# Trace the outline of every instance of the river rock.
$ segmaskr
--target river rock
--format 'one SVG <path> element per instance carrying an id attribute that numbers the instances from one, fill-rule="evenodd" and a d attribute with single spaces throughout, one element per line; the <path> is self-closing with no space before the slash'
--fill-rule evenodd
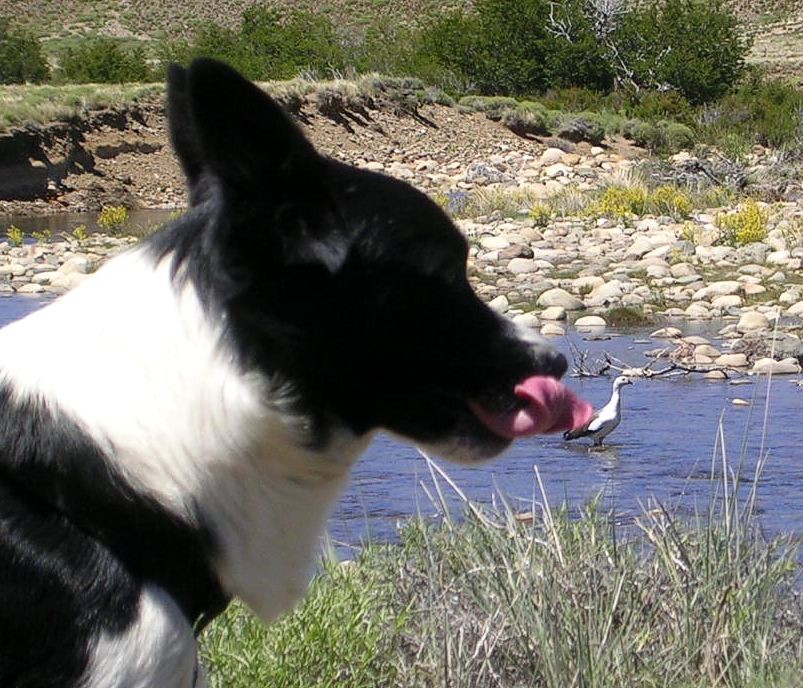
<path id="1" fill-rule="evenodd" d="M 682 333 L 681 330 L 675 327 L 665 327 L 654 331 L 649 336 L 652 338 L 663 338 L 670 339 L 680 337 Z"/>
<path id="2" fill-rule="evenodd" d="M 742 333 L 769 328 L 770 324 L 769 320 L 764 314 L 754 311 L 750 311 L 742 315 L 739 320 L 736 327 L 738 332 Z"/>
<path id="3" fill-rule="evenodd" d="M 537 302 L 541 307 L 559 306 L 569 311 L 582 310 L 586 308 L 585 304 L 579 299 L 563 289 L 559 288 L 553 288 L 542 293 L 538 298 Z"/>
<path id="4" fill-rule="evenodd" d="M 89 273 L 90 263 L 86 256 L 75 255 L 64 262 L 58 271 L 64 274 L 79 273 L 84 274 Z"/>
<path id="5" fill-rule="evenodd" d="M 545 336 L 561 336 L 565 335 L 565 330 L 560 326 L 554 323 L 547 323 L 542 326 L 541 330 L 541 334 Z"/>
<path id="6" fill-rule="evenodd" d="M 624 292 L 622 282 L 618 280 L 611 280 L 593 289 L 586 298 L 586 303 L 590 306 L 607 306 L 620 300 Z"/>
<path id="7" fill-rule="evenodd" d="M 746 355 L 742 353 L 729 353 L 727 354 L 723 354 L 714 359 L 714 363 L 719 366 L 737 368 L 742 368 L 747 367 L 748 363 Z"/>
<path id="8" fill-rule="evenodd" d="M 697 301 L 702 300 L 707 300 L 717 296 L 739 294 L 742 289 L 742 283 L 733 280 L 722 281 L 714 282 L 703 288 L 698 290 L 693 296 L 693 300 Z"/>
<path id="9" fill-rule="evenodd" d="M 24 294 L 36 294 L 44 292 L 45 288 L 40 284 L 33 283 L 29 283 L 23 285 L 17 289 L 17 293 Z"/>
<path id="10" fill-rule="evenodd" d="M 710 358 L 712 362 L 720 356 L 722 353 L 710 344 L 706 343 L 695 346 L 695 355 L 701 355 Z"/>
<path id="11" fill-rule="evenodd" d="M 719 370 L 710 370 L 703 375 L 704 379 L 713 380 L 720 380 L 727 379 L 726 375 L 723 371 Z"/>
<path id="12" fill-rule="evenodd" d="M 687 317 L 695 319 L 708 319 L 713 316 L 707 307 L 699 303 L 693 303 L 686 308 L 684 312 Z"/>
<path id="13" fill-rule="evenodd" d="M 54 278 L 58 278 L 61 274 L 60 272 L 52 270 L 52 265 L 50 270 L 37 273 L 31 278 L 31 283 L 46 285 L 51 283 Z"/>
<path id="14" fill-rule="evenodd" d="M 579 317 L 574 323 L 574 325 L 577 331 L 582 331 L 595 332 L 600 331 L 606 328 L 607 324 L 605 320 L 602 317 L 594 315 Z"/>
<path id="15" fill-rule="evenodd" d="M 742 306 L 743 302 L 742 298 L 738 295 L 734 294 L 732 295 L 724 295 L 715 297 L 711 303 L 712 307 L 719 310 L 726 310 L 730 308 L 737 308 Z"/>
<path id="16" fill-rule="evenodd" d="M 743 291 L 746 296 L 754 296 L 765 293 L 767 290 L 765 287 L 759 284 L 745 283 L 743 287 Z"/>
<path id="17" fill-rule="evenodd" d="M 566 309 L 560 306 L 550 306 L 543 310 L 540 315 L 541 319 L 550 321 L 561 320 L 565 320 L 567 316 Z"/>
<path id="18" fill-rule="evenodd" d="M 513 317 L 512 320 L 515 324 L 520 326 L 534 329 L 538 327 L 540 323 L 538 317 L 532 313 L 522 313 Z"/>
<path id="19" fill-rule="evenodd" d="M 792 305 L 787 309 L 786 314 L 794 317 L 803 316 L 803 301 L 798 302 Z"/>
<path id="20" fill-rule="evenodd" d="M 696 275 L 696 269 L 691 264 L 687 263 L 677 263 L 670 266 L 670 272 L 672 276 L 676 278 L 683 277 L 687 277 L 691 276 Z"/>
<path id="21" fill-rule="evenodd" d="M 542 164 L 546 166 L 561 162 L 563 161 L 565 153 L 560 149 L 553 147 L 548 147 L 541 155 L 540 160 Z"/>
<path id="22" fill-rule="evenodd" d="M 507 238 L 500 236 L 485 236 L 480 239 L 480 246 L 485 249 L 491 251 L 505 249 L 509 247 L 510 243 Z"/>
<path id="23" fill-rule="evenodd" d="M 488 303 L 489 307 L 499 313 L 505 313 L 509 308 L 509 302 L 506 296 L 502 294 L 493 299 Z"/>
<path id="24" fill-rule="evenodd" d="M 751 371 L 753 374 L 799 374 L 801 371 L 800 363 L 795 358 L 788 358 L 778 361 L 771 358 L 761 358 L 755 362 Z"/>
<path id="25" fill-rule="evenodd" d="M 533 260 L 526 258 L 514 258 L 508 263 L 507 270 L 513 274 L 527 274 L 537 272 L 539 268 Z"/>

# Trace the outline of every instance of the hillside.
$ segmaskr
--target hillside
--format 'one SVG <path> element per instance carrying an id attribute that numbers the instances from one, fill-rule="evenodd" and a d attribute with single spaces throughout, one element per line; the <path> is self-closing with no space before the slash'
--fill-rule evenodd
<path id="1" fill-rule="evenodd" d="M 17 23 L 30 29 L 53 50 L 83 36 L 102 35 L 131 40 L 150 41 L 189 35 L 197 20 L 211 20 L 227 26 L 236 25 L 243 10 L 260 0 L 0 0 L 0 16 L 9 16 Z M 755 42 L 750 61 L 766 66 L 773 73 L 803 78 L 803 6 L 795 0 L 727 0 L 742 19 L 746 33 L 752 34 Z M 314 10 L 324 12 L 346 31 L 355 30 L 380 18 L 393 22 L 404 23 L 433 11 L 469 4 L 472 0 L 402 0 L 261 0 L 265 4 Z"/>

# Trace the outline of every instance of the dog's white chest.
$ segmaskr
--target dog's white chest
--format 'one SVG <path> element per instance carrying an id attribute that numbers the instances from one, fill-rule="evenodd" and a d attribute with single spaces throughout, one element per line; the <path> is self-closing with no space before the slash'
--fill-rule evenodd
<path id="1" fill-rule="evenodd" d="M 264 621 L 269 621 L 288 609 L 304 594 L 313 570 L 321 536 L 332 508 L 347 481 L 347 475 L 316 484 L 298 481 L 266 472 L 251 481 L 234 486 L 228 498 L 216 500 L 211 507 L 214 512 L 214 523 L 221 550 L 216 566 L 224 588 L 241 599 Z"/>

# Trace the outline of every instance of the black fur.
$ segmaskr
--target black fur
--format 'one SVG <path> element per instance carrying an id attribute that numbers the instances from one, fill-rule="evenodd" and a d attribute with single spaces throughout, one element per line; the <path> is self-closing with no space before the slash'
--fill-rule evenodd
<path id="1" fill-rule="evenodd" d="M 344 424 L 359 435 L 380 426 L 421 442 L 433 442 L 459 435 L 487 444 L 488 453 L 497 453 L 505 443 L 480 425 L 466 407 L 466 399 L 481 399 L 500 408 L 517 403 L 510 395 L 515 382 L 535 373 L 562 377 L 567 365 L 564 357 L 547 346 L 535 348 L 520 341 L 512 327 L 483 305 L 470 288 L 465 274 L 467 243 L 446 215 L 429 199 L 406 184 L 383 175 L 359 170 L 319 156 L 275 103 L 254 86 L 220 63 L 199 59 L 188 72 L 174 67 L 169 78 L 174 90 L 170 101 L 172 138 L 181 156 L 196 208 L 152 243 L 158 257 L 173 252 L 177 274 L 188 276 L 229 319 L 231 337 L 245 367 L 289 378 L 300 391 L 298 412 L 314 418 L 318 444 L 325 443 L 333 426 Z"/>
<path id="2" fill-rule="evenodd" d="M 215 549 L 210 530 L 193 526 L 178 518 L 156 500 L 134 490 L 121 476 L 117 475 L 97 444 L 62 412 L 52 412 L 42 401 L 17 401 L 9 387 L 0 384 L 0 626 L 3 645 L 0 649 L 0 686 L 68 686 L 84 670 L 89 640 L 101 629 L 110 633 L 122 632 L 135 619 L 141 586 L 145 581 L 157 583 L 170 593 L 191 623 L 217 615 L 229 602 L 210 566 Z"/>
<path id="3" fill-rule="evenodd" d="M 437 205 L 408 185 L 385 176 L 358 170 L 320 156 L 271 98 L 227 67 L 211 60 L 198 60 L 187 70 L 174 66 L 169 72 L 169 111 L 172 141 L 188 180 L 190 207 L 187 213 L 145 244 L 154 262 L 171 259 L 176 289 L 191 283 L 211 317 L 226 324 L 226 339 L 243 371 L 256 371 L 293 386 L 294 412 L 308 419 L 310 448 L 325 448 L 338 429 L 346 428 L 358 436 L 381 427 L 420 443 L 455 443 L 472 449 L 472 459 L 498 454 L 509 442 L 488 430 L 470 410 L 469 401 L 500 411 L 515 408 L 514 385 L 532 375 L 562 376 L 567 361 L 550 347 L 524 342 L 510 324 L 487 308 L 470 289 L 465 270 L 468 244 Z M 18 397 L 9 383 L 0 385 L 0 679 L 3 688 L 76 688 L 98 633 L 122 633 L 135 620 L 141 588 L 153 582 L 170 594 L 191 624 L 218 614 L 228 601 L 212 567 L 218 548 L 213 524 L 204 523 L 200 504 L 187 522 L 129 484 L 108 459 L 114 445 L 100 447 L 76 421 L 49 400 Z M 127 414 L 125 390 L 119 390 L 119 414 Z"/>

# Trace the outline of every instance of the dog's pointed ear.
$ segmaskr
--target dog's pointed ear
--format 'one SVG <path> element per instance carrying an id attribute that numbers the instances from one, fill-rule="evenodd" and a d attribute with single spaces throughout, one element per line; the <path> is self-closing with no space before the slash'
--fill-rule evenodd
<path id="1" fill-rule="evenodd" d="M 190 116 L 194 141 L 192 145 L 173 135 L 189 179 L 196 163 L 219 179 L 230 196 L 241 194 L 253 199 L 264 195 L 266 190 L 283 188 L 310 180 L 308 174 L 319 161 L 319 156 L 301 132 L 280 107 L 260 89 L 227 65 L 211 59 L 197 59 L 187 69 L 184 86 L 174 90 L 179 110 L 183 104 Z"/>
<path id="2" fill-rule="evenodd" d="M 170 139 L 185 175 L 189 189 L 191 206 L 196 202 L 203 168 L 201 152 L 199 151 L 189 107 L 187 88 L 187 71 L 178 65 L 174 64 L 168 68 L 167 77 L 167 109 Z"/>

